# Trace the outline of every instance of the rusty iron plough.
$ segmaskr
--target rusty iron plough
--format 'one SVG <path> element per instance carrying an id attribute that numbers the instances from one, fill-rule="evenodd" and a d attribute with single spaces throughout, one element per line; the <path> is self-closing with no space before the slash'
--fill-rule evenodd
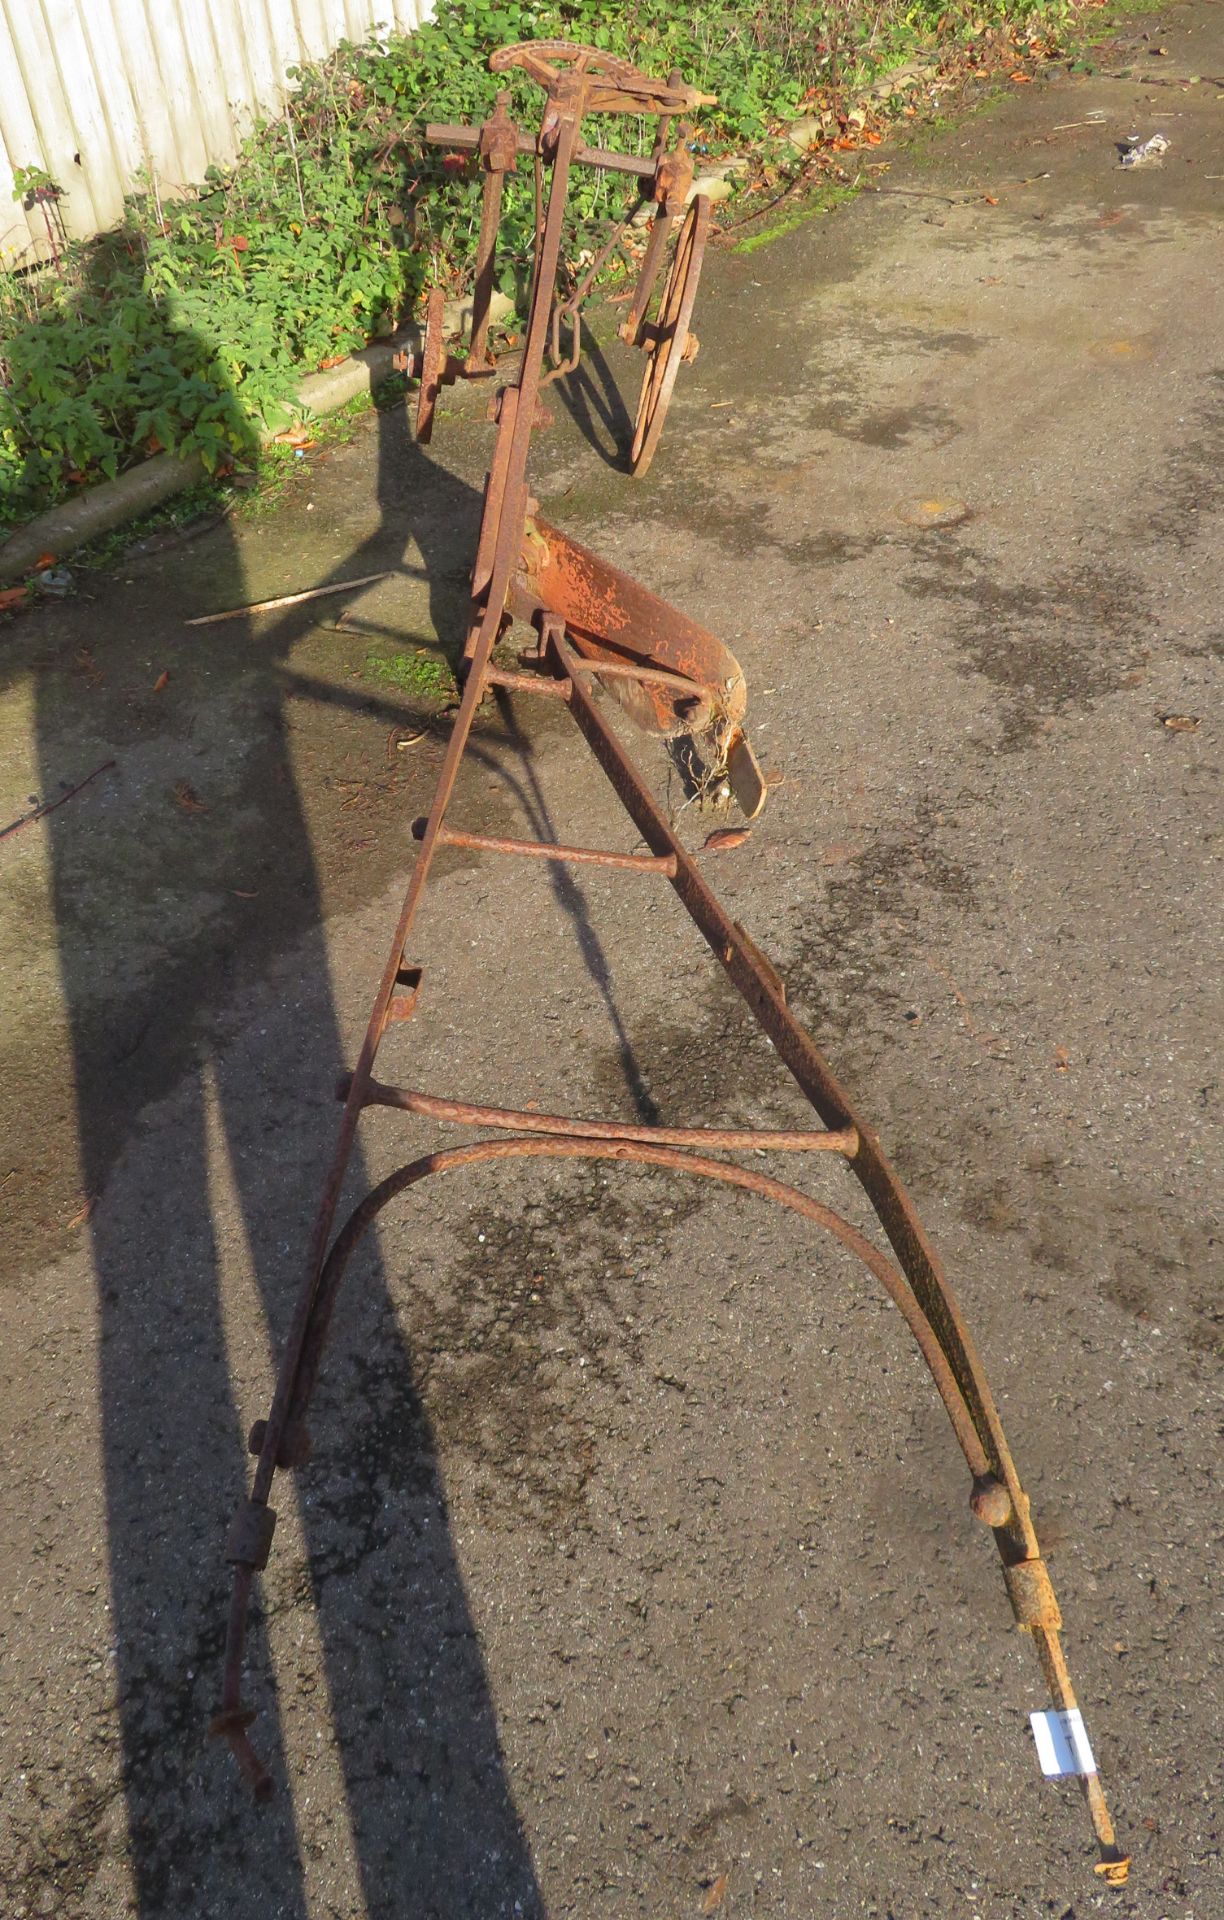
<path id="1" fill-rule="evenodd" d="M 742 726 L 747 694 L 740 666 L 716 637 L 537 517 L 526 473 L 550 340 L 557 349 L 556 290 L 567 187 L 573 165 L 618 166 L 647 180 L 658 208 L 626 333 L 649 355 L 635 442 L 650 457 L 687 329 L 708 208 L 685 215 L 660 316 L 643 335 L 642 320 L 688 187 L 684 149 L 667 147 L 668 124 L 703 101 L 675 75 L 662 84 L 595 50 L 548 41 L 501 50 L 494 68 L 521 67 L 547 89 L 539 139 L 526 142 L 506 116 L 504 96 L 483 129 L 431 129 L 443 142 L 477 149 L 487 170 L 469 369 L 484 367 L 491 269 L 503 175 L 519 152 L 531 151 L 540 175 L 534 278 L 523 354 L 516 376 L 496 394 L 497 429 L 473 571 L 461 694 L 429 814 L 413 825 L 418 851 L 355 1068 L 340 1084 L 343 1113 L 269 1415 L 251 1430 L 254 1482 L 231 1527 L 225 1553 L 234 1570 L 220 1711 L 213 1721 L 260 1799 L 273 1785 L 247 1734 L 254 1715 L 241 1701 L 246 1624 L 255 1577 L 267 1565 L 276 1517 L 268 1502 L 277 1470 L 302 1466 L 311 1452 L 306 1418 L 345 1268 L 356 1245 L 385 1205 L 430 1176 L 499 1160 L 532 1158 L 620 1160 L 717 1181 L 790 1210 L 831 1234 L 869 1269 L 901 1312 L 931 1374 L 971 1473 L 971 1512 L 993 1532 L 1016 1622 L 1031 1636 L 1056 1712 L 1079 1718 L 1060 1638 L 1061 1614 L 989 1386 L 950 1285 L 881 1144 L 787 1005 L 783 982 L 743 928 L 727 914 L 613 727 L 598 692 L 613 696 L 642 730 L 699 743 L 749 819 L 761 811 L 766 789 Z M 822 1123 L 814 1130 L 721 1129 L 633 1124 L 480 1105 L 380 1083 L 373 1072 L 386 1028 L 413 1015 L 423 979 L 407 948 L 435 854 L 444 845 L 622 870 L 667 880 Z M 448 824 L 449 807 L 480 703 L 495 688 L 564 705 L 649 851 L 633 854 L 469 833 Z M 381 1180 L 336 1232 L 335 1215 L 363 1109 L 382 1106 L 499 1135 L 427 1154 Z M 862 1185 L 894 1253 L 891 1260 L 849 1222 L 802 1190 L 725 1156 L 757 1150 L 840 1155 Z M 582 146 L 582 119 L 593 111 L 659 115 L 659 135 L 650 164 Z M 1121 1886 L 1128 1870 L 1090 1753 L 1077 1772 L 1099 1847 L 1098 1875 Z M 420 375 L 426 432 L 443 373 L 435 302 Z M 516 621 L 535 636 L 513 670 L 494 661 L 494 648 Z M 743 829 L 712 835 L 705 851 L 742 842 Z"/>
<path id="2" fill-rule="evenodd" d="M 478 378 L 498 371 L 487 345 L 496 269 L 496 246 L 506 178 L 522 154 L 532 158 L 535 194 L 535 248 L 537 275 L 545 226 L 544 173 L 562 114 L 629 113 L 658 120 L 650 159 L 575 144 L 570 160 L 638 180 L 638 200 L 625 211 L 567 299 L 556 296 L 554 275 L 549 287 L 548 372 L 541 375 L 540 388 L 577 368 L 581 352 L 581 306 L 616 251 L 625 248 L 631 226 L 646 215 L 651 227 L 620 338 L 646 353 L 647 363 L 638 403 L 629 463 L 632 474 L 644 475 L 658 445 L 679 366 L 697 356 L 698 340 L 689 330 L 710 223 L 710 201 L 692 193 L 694 166 L 686 141 L 692 127 L 677 117 L 713 101 L 686 85 L 675 70 L 665 82 L 640 73 L 620 59 L 563 41 L 540 41 L 502 48 L 490 58 L 495 73 L 521 69 L 546 89 L 548 103 L 539 134 L 532 139 L 509 118 L 510 93 L 499 93 L 492 114 L 481 127 L 432 124 L 425 129 L 428 143 L 477 155 L 483 175 L 482 213 L 475 264 L 469 349 L 463 360 L 446 352 L 443 290 L 436 287 L 429 298 L 422 355 L 400 357 L 400 367 L 419 375 L 416 427 L 418 442 L 430 441 L 439 391 L 459 377 Z M 649 314 L 670 241 L 679 226 L 672 261 L 655 317 Z M 562 328 L 570 332 L 568 351 L 562 347 Z"/>

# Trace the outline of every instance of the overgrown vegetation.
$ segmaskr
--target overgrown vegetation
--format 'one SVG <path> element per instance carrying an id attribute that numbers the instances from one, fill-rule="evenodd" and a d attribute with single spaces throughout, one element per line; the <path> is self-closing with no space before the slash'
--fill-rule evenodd
<path id="1" fill-rule="evenodd" d="M 261 424 L 287 405 L 303 372 L 328 365 L 407 319 L 426 284 L 460 278 L 471 256 L 479 215 L 479 181 L 467 164 L 423 147 L 424 121 L 481 118 L 497 87 L 486 60 L 493 47 L 518 39 L 563 36 L 601 46 L 662 74 L 674 66 L 719 100 L 693 135 L 699 159 L 732 149 L 765 152 L 781 124 L 815 100 L 849 101 L 869 78 L 939 37 L 972 42 L 1003 22 L 1021 19 L 1047 36 L 1070 16 L 1072 0 L 1048 0 L 1015 13 L 1001 0 L 980 7 L 964 0 L 727 0 L 638 0 L 629 8 L 598 0 L 438 0 L 435 18 L 410 36 L 363 48 L 345 44 L 326 63 L 294 74 L 296 90 L 283 116 L 256 124 L 236 161 L 185 198 L 166 199 L 153 178 L 131 196 L 120 228 L 86 245 L 65 240 L 58 184 L 29 168 L 18 177 L 18 191 L 45 223 L 55 258 L 39 271 L 0 270 L 0 525 L 18 523 L 88 482 L 115 474 L 157 450 L 199 454 L 210 471 L 254 457 Z M 582 171 L 573 185 L 571 259 L 595 245 L 623 205 L 624 182 Z M 517 297 L 525 284 L 532 222 L 530 169 L 524 169 L 508 194 L 503 229 L 502 288 Z M 653 126 L 622 120 L 604 130 L 609 142 L 647 152 Z M 519 79 L 514 104 L 526 125 L 538 114 L 539 90 Z"/>

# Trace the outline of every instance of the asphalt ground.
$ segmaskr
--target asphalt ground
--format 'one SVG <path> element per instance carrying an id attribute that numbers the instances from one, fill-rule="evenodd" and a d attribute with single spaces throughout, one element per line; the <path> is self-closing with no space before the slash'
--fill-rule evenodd
<path id="1" fill-rule="evenodd" d="M 1132 1874 L 1125 1892 L 1103 1889 L 1076 1789 L 1040 1778 L 1026 1715 L 1046 1703 L 939 1404 L 896 1313 L 839 1251 L 755 1202 L 626 1168 L 519 1168 L 448 1177 L 384 1219 L 350 1276 L 316 1410 L 313 1462 L 283 1481 L 247 1688 L 282 1791 L 258 1812 L 204 1727 L 218 1697 L 228 1520 L 248 1474 L 244 1432 L 265 1409 L 337 1116 L 331 1092 L 361 1033 L 446 735 L 442 702 L 386 665 L 456 647 L 490 430 L 470 413 L 443 416 L 426 451 L 398 412 L 375 416 L 263 518 L 141 553 L 6 631 L 0 656 L 4 819 L 114 759 L 114 769 L 0 848 L 3 1007 L 0 1877 L 5 1915 L 284 1916 L 722 1915 L 1215 1920 L 1224 1913 L 1220 1849 L 1219 665 L 1222 624 L 1224 25 L 1200 0 L 1136 28 L 1100 71 L 1039 85 L 883 161 L 868 193 L 751 254 L 712 253 L 662 452 L 642 484 L 621 471 L 631 355 L 595 350 L 533 456 L 544 514 L 721 634 L 747 670 L 753 739 L 775 787 L 750 841 L 711 872 L 892 1151 L 951 1274 L 988 1369 L 1064 1608 L 1067 1652 Z M 380 1055 L 380 1076 L 477 1099 L 695 1123 L 804 1124 L 804 1109 L 663 885 L 634 875 L 550 871 L 461 853 L 443 858 L 420 925 L 421 1010 Z M 630 848 L 634 837 L 564 714 L 507 701 L 482 718 L 454 811 L 469 827 Z M 395 576 L 351 597 L 193 631 L 187 616 L 385 567 Z M 372 1114 L 352 1191 L 436 1141 L 426 1123 Z M 643 757 L 694 846 L 710 828 L 657 743 Z M 862 1221 L 852 1182 L 823 1161 L 803 1177 Z M 1123 170 L 1116 143 L 1164 131 L 1162 164 Z"/>

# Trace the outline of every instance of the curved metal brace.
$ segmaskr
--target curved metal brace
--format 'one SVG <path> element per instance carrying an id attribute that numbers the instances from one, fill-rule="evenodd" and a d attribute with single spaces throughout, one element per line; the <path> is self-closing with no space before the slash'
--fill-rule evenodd
<path id="1" fill-rule="evenodd" d="M 899 1270 L 857 1229 L 824 1203 L 767 1175 L 685 1149 L 637 1141 L 551 1135 L 514 1135 L 438 1151 L 401 1167 L 379 1183 L 355 1209 L 337 1235 L 324 1265 L 286 1419 L 286 1429 L 301 1428 L 318 1371 L 332 1312 L 348 1260 L 379 1212 L 395 1198 L 427 1177 L 471 1165 L 508 1158 L 607 1159 L 631 1162 L 716 1180 L 790 1209 L 832 1234 L 874 1274 L 905 1319 L 934 1380 L 974 1480 L 997 1490 L 1004 1508 L 1011 1507 L 1002 1484 L 995 1479 L 953 1373 L 926 1318 Z"/>
<path id="2" fill-rule="evenodd" d="M 283 1397 L 279 1431 L 260 1427 L 251 1438 L 279 1464 L 296 1464 L 306 1457 L 305 1416 L 317 1376 L 334 1306 L 351 1255 L 383 1207 L 431 1175 L 498 1160 L 528 1158 L 616 1160 L 714 1180 L 784 1207 L 830 1233 L 878 1279 L 903 1316 L 931 1374 L 973 1478 L 971 1506 L 976 1516 L 995 1528 L 1012 1602 L 1021 1624 L 1040 1631 L 1039 1654 L 1053 1688 L 1054 1679 L 1046 1660 L 1052 1647 L 1065 1689 L 1070 1689 L 1057 1639 L 1057 1606 L 1042 1562 L 1008 1563 L 1004 1528 L 1011 1515 L 1011 1497 L 992 1471 L 954 1372 L 903 1274 L 861 1232 L 825 1204 L 771 1176 L 688 1150 L 638 1141 L 552 1135 L 516 1135 L 433 1152 L 399 1168 L 379 1183 L 353 1211 L 333 1242 L 322 1269 L 289 1393 Z M 212 1730 L 226 1738 L 260 1799 L 272 1794 L 272 1781 L 252 1747 L 247 1731 L 252 1716 L 242 1707 L 240 1695 L 246 1619 L 254 1573 L 266 1560 L 274 1516 L 265 1503 L 253 1518 L 257 1564 L 238 1560 L 227 1633 L 223 1703 Z M 1113 1885 L 1124 1882 L 1129 1862 L 1118 1852 L 1100 1784 L 1094 1773 L 1082 1782 L 1102 1851 L 1100 1871 Z M 1025 1604 L 1034 1612 L 1031 1622 L 1022 1618 Z M 1014 1577 L 1023 1569 L 1019 1594 Z"/>
<path id="3" fill-rule="evenodd" d="M 403 1166 L 382 1180 L 353 1211 L 333 1242 L 320 1273 L 300 1346 L 286 1355 L 283 1372 L 292 1367 L 292 1381 L 279 1383 L 271 1417 L 252 1429 L 251 1446 L 271 1467 L 302 1464 L 310 1451 L 304 1421 L 320 1367 L 336 1299 L 352 1253 L 381 1210 L 402 1193 L 432 1175 L 505 1158 L 615 1159 L 716 1180 L 786 1207 L 835 1235 L 879 1280 L 906 1320 L 933 1378 L 974 1479 L 974 1496 L 1003 1502 L 1004 1518 L 1009 1507 L 1006 1491 L 993 1476 L 952 1370 L 903 1276 L 863 1234 L 826 1205 L 768 1175 L 680 1148 L 636 1141 L 553 1135 L 515 1135 L 437 1151 Z M 270 1798 L 274 1785 L 246 1732 L 254 1716 L 240 1701 L 247 1616 L 255 1572 L 266 1564 L 276 1517 L 256 1485 L 255 1495 L 239 1512 L 227 1550 L 235 1568 L 227 1634 L 221 1707 L 209 1730 L 227 1740 L 258 1799 Z"/>

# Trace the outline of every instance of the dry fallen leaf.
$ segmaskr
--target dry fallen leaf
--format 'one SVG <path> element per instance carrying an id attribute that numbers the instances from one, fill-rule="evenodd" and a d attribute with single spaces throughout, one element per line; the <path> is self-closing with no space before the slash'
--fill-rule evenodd
<path id="1" fill-rule="evenodd" d="M 1065 1047 L 1060 1046 L 1055 1048 L 1053 1056 L 1053 1063 L 1056 1071 L 1065 1072 L 1069 1070 L 1069 1055 Z"/>
<path id="2" fill-rule="evenodd" d="M 159 675 L 153 686 L 152 690 L 155 694 L 164 691 L 168 685 L 170 680 L 170 675 L 168 670 L 163 670 Z"/>
<path id="3" fill-rule="evenodd" d="M 24 587 L 13 587 L 0 591 L 0 614 L 15 612 L 21 609 L 28 597 L 28 589 Z"/>
<path id="4" fill-rule="evenodd" d="M 1197 730 L 1201 723 L 1200 715 L 1165 713 L 1158 716 L 1161 723 L 1166 729 L 1174 731 L 1192 731 Z"/>
<path id="5" fill-rule="evenodd" d="M 204 813 L 210 811 L 209 806 L 200 799 L 189 782 L 184 779 L 177 782 L 174 791 L 176 802 L 182 811 L 189 814 Z"/>
<path id="6" fill-rule="evenodd" d="M 56 555 L 48 551 L 39 555 L 34 564 L 32 571 L 40 572 L 54 566 L 56 562 Z"/>
<path id="7" fill-rule="evenodd" d="M 96 1204 L 97 1195 L 86 1195 L 80 1208 L 67 1223 L 68 1230 L 74 1229 L 84 1224 L 90 1217 Z"/>
<path id="8" fill-rule="evenodd" d="M 983 196 L 986 205 L 996 206 L 1000 203 L 996 196 L 988 195 Z"/>
<path id="9" fill-rule="evenodd" d="M 722 1904 L 727 1890 L 729 1875 L 725 1871 L 715 1879 L 708 1888 L 702 1903 L 702 1913 L 707 1914 L 715 1912 Z"/>
<path id="10" fill-rule="evenodd" d="M 703 851 L 707 850 L 716 851 L 733 849 L 741 845 L 751 837 L 751 830 L 745 827 L 715 829 L 708 835 L 703 845 Z"/>
<path id="11" fill-rule="evenodd" d="M 86 678 L 90 685 L 95 687 L 104 683 L 106 674 L 98 667 L 90 648 L 83 647 L 77 650 L 73 663 L 74 668 Z"/>

